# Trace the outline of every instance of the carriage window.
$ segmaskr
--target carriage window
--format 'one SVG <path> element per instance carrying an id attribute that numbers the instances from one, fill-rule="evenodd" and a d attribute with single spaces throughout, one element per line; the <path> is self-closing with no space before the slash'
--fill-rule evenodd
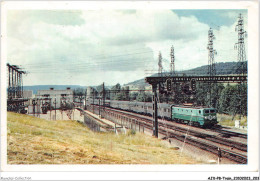
<path id="1" fill-rule="evenodd" d="M 199 114 L 201 114 L 201 111 L 199 111 Z"/>
<path id="2" fill-rule="evenodd" d="M 205 110 L 205 113 L 209 113 L 209 110 Z"/>
<path id="3" fill-rule="evenodd" d="M 215 113 L 215 110 L 210 110 L 210 113 Z"/>

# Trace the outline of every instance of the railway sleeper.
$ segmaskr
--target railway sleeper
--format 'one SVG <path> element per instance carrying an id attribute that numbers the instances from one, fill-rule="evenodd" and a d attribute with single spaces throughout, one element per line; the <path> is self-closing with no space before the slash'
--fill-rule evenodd
<path id="1" fill-rule="evenodd" d="M 205 150 L 217 155 L 218 153 L 218 147 L 216 146 L 210 145 L 197 141 L 191 140 L 190 138 L 186 138 L 186 141 L 185 138 L 181 136 L 171 135 L 171 137 L 183 142 L 185 141 L 185 142 L 194 146 L 196 146 L 203 150 Z M 235 161 L 243 164 L 247 163 L 247 159 L 243 156 L 241 156 L 235 153 L 227 152 L 226 150 L 222 149 L 221 148 L 221 152 L 224 157 L 233 161 Z"/>
<path id="2" fill-rule="evenodd" d="M 194 132 L 196 131 L 189 130 L 192 135 L 198 137 L 209 140 L 214 142 L 219 143 L 236 148 L 243 151 L 247 151 L 247 145 L 235 142 L 228 140 L 222 139 L 215 136 Z M 185 132 L 188 130 L 182 128 L 178 128 L 174 126 L 168 126 L 172 129 L 178 129 L 178 131 Z"/>
<path id="3" fill-rule="evenodd" d="M 185 136 L 175 133 L 168 133 L 170 134 L 169 138 L 173 138 L 183 142 L 185 141 L 186 143 L 199 147 L 200 149 L 208 151 L 214 154 L 218 154 L 218 147 L 216 146 L 210 145 L 200 142 L 196 140 L 196 141 L 187 137 L 185 139 Z M 245 157 L 241 156 L 238 155 L 234 153 L 226 152 L 225 150 L 221 150 L 223 156 L 227 158 L 228 159 L 241 163 L 247 163 L 247 159 Z M 142 123 L 145 127 L 152 130 L 153 127 L 148 123 L 152 123 L 152 120 L 146 119 L 141 119 L 137 121 L 143 121 L 146 123 Z M 199 137 L 206 137 L 206 138 L 214 140 L 219 143 L 223 144 L 222 142 L 218 140 L 220 138 L 217 138 L 211 137 L 205 134 L 199 134 Z M 185 129 L 181 128 L 170 125 L 167 125 L 168 128 L 178 128 L 178 131 L 188 131 Z M 167 134 L 167 131 L 159 129 L 161 130 L 158 131 L 162 134 Z M 136 116 L 130 116 L 134 119 L 138 119 L 138 117 Z M 121 113 L 119 114 L 129 117 L 129 115 Z M 159 123 L 159 124 L 162 128 L 164 125 L 165 124 Z M 191 131 L 195 136 L 196 133 L 198 137 L 198 133 Z M 238 147 L 245 146 L 242 144 L 239 145 L 235 147 Z M 226 139 L 225 141 L 230 143 L 232 143 L 228 141 Z"/>

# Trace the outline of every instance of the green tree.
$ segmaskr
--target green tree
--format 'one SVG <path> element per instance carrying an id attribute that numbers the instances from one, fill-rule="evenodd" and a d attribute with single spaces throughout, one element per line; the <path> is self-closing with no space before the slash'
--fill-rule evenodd
<path id="1" fill-rule="evenodd" d="M 81 88 L 77 88 L 73 90 L 73 95 L 76 96 L 80 96 L 85 95 L 85 93 L 86 89 Z"/>
<path id="2" fill-rule="evenodd" d="M 137 101 L 142 102 L 152 102 L 152 94 L 147 92 L 145 92 L 145 86 L 141 85 L 139 88 L 139 90 L 138 94 L 136 98 Z"/>
<path id="3" fill-rule="evenodd" d="M 210 94 L 210 85 L 207 83 L 197 83 L 196 86 L 196 93 L 195 100 L 197 103 L 197 105 L 204 106 L 211 106 L 215 108 L 219 109 L 220 107 L 219 101 L 221 96 L 221 93 L 224 88 L 223 84 L 218 84 L 216 83 L 211 85 L 211 97 Z"/>
<path id="4" fill-rule="evenodd" d="M 245 84 L 240 84 L 232 85 L 232 87 L 229 83 L 223 90 L 221 93 L 219 100 L 219 112 L 223 113 L 227 113 L 235 116 L 237 114 L 247 115 L 247 85 Z"/>
<path id="5" fill-rule="evenodd" d="M 118 83 L 117 84 L 113 86 L 110 90 L 110 99 L 113 100 L 119 100 L 115 98 L 117 98 L 121 97 L 116 95 L 119 93 L 120 93 L 121 89 L 121 85 Z"/>
<path id="6" fill-rule="evenodd" d="M 124 100 L 125 100 L 129 101 L 130 99 L 130 91 L 129 86 L 125 86 L 127 87 L 124 87 Z"/>
<path id="7" fill-rule="evenodd" d="M 138 93 L 139 92 L 131 92 L 129 96 L 130 97 L 130 101 L 133 101 L 137 99 Z"/>

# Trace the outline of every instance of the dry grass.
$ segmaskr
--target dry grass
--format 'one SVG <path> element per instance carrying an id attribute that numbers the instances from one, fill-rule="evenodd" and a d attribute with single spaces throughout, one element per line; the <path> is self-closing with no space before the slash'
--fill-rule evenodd
<path id="1" fill-rule="evenodd" d="M 235 116 L 233 120 L 232 119 L 232 115 L 222 114 L 217 114 L 217 118 L 220 125 L 225 126 L 235 126 L 235 120 L 239 120 L 239 116 L 237 115 Z M 246 118 L 245 116 L 241 118 L 240 126 L 241 124 L 241 126 L 245 126 L 246 128 L 247 124 L 247 116 Z"/>
<path id="2" fill-rule="evenodd" d="M 50 121 L 15 113 L 8 113 L 8 164 L 195 164 L 202 163 L 182 154 L 178 151 L 171 148 L 169 145 L 162 141 L 140 133 L 121 135 L 116 135 L 112 133 L 95 133 L 91 131 L 83 125 L 74 121 Z"/>

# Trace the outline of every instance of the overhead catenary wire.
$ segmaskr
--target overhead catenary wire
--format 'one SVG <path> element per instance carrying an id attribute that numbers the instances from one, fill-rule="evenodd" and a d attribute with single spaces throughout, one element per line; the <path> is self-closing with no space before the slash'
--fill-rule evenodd
<path id="1" fill-rule="evenodd" d="M 169 138 L 168 128 L 167 127 L 166 120 L 163 118 L 165 117 L 162 113 L 162 108 L 161 103 L 159 98 L 159 94 L 158 93 L 156 98 L 158 103 L 159 103 L 158 106 L 160 115 L 163 115 L 162 118 L 163 123 L 166 129 L 165 128 L 166 132 L 166 137 Z"/>
<path id="2" fill-rule="evenodd" d="M 77 57 L 76 60 L 81 59 L 90 60 L 94 61 L 92 60 L 106 59 L 115 57 L 126 56 L 139 54 L 154 53 L 153 49 L 148 51 L 142 52 L 136 52 L 124 54 L 108 56 L 104 54 L 96 55 L 88 57 Z M 43 66 L 41 65 L 49 66 L 50 64 L 59 63 L 64 63 L 65 58 L 56 59 L 58 58 L 56 58 L 52 60 L 54 61 L 44 61 L 44 63 L 30 63 L 24 64 L 22 65 L 33 66 Z M 75 62 L 75 57 L 69 57 L 69 59 L 73 59 L 73 62 L 70 63 L 77 64 L 86 64 L 86 62 L 85 61 L 79 62 Z M 163 48 L 165 49 L 160 49 L 163 50 L 169 49 L 167 48 Z M 144 49 L 148 49 L 149 47 L 147 48 L 142 48 Z M 141 49 L 135 49 L 138 50 L 143 50 Z M 97 58 L 100 57 L 102 58 Z M 55 62 L 58 61 L 60 62 Z M 45 57 L 44 59 L 46 59 Z M 66 59 L 68 59 L 67 57 Z"/>
<path id="3" fill-rule="evenodd" d="M 61 69 L 64 65 L 65 69 L 67 65 L 68 69 L 77 69 L 77 71 L 80 69 L 84 69 L 84 68 L 92 66 L 98 66 L 107 65 L 113 63 L 122 63 L 122 67 L 124 63 L 125 65 L 130 64 L 131 64 L 131 66 L 140 62 L 140 59 L 138 59 L 134 58 L 131 62 L 127 61 L 130 59 L 123 59 L 117 60 L 119 59 L 114 60 L 102 61 L 94 61 L 97 60 L 102 59 L 106 59 L 118 57 L 123 56 L 128 56 L 132 55 L 141 54 L 151 53 L 154 51 L 146 51 L 144 52 L 137 52 L 125 54 L 116 55 L 112 56 L 106 56 L 102 55 L 102 57 L 98 58 L 89 62 L 77 62 L 75 61 L 67 63 L 57 61 L 60 59 L 57 59 L 53 61 L 52 61 L 41 63 L 29 64 L 25 64 L 22 66 L 26 66 L 27 69 L 31 71 L 34 70 L 38 71 L 39 70 L 44 69 L 48 69 L 49 70 L 58 68 L 55 66 L 59 66 Z M 141 60 L 141 64 L 143 63 L 150 62 L 150 59 L 148 58 L 145 60 Z M 164 59 L 163 60 L 165 62 L 169 62 Z M 63 60 L 65 59 L 61 59 L 59 60 Z M 89 60 L 91 59 L 87 59 L 85 60 Z"/>
<path id="4" fill-rule="evenodd" d="M 91 57 L 85 58 L 87 57 L 81 58 L 76 58 L 77 60 L 79 59 L 92 60 L 96 60 L 107 59 L 111 58 L 125 56 L 123 57 L 131 55 L 144 54 L 153 52 L 151 49 L 150 51 L 140 52 L 131 53 L 127 54 L 123 54 L 110 56 L 106 56 L 102 55 L 104 56 L 100 58 Z M 51 62 L 51 64 L 56 63 L 65 63 L 63 62 L 54 62 L 54 61 L 63 60 L 65 59 L 64 58 L 60 59 L 53 59 L 53 61 L 46 61 L 48 62 L 41 63 L 25 64 L 22 65 L 33 66 L 40 66 L 45 65 L 49 66 L 50 64 Z M 87 62 L 83 61 L 85 62 L 73 62 L 73 64 L 77 64 L 82 65 L 80 64 L 84 64 Z M 101 63 L 103 62 L 99 62 L 97 63 Z"/>

